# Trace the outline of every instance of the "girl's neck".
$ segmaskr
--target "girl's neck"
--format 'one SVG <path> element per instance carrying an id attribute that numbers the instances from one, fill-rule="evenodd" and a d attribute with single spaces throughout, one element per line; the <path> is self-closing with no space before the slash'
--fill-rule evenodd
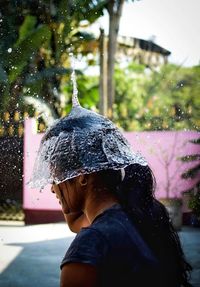
<path id="1" fill-rule="evenodd" d="M 101 195 L 97 198 L 93 196 L 89 196 L 86 201 L 85 205 L 84 212 L 87 217 L 89 222 L 92 223 L 97 216 L 102 213 L 107 209 L 118 203 L 118 202 L 117 198 L 113 195 L 108 193 L 108 194 L 105 195 L 102 191 L 102 193 L 103 194 L 99 193 Z"/>

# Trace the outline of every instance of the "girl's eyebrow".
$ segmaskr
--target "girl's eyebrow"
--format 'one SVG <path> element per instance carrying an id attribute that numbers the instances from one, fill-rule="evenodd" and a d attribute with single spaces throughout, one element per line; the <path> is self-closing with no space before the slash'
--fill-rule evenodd
<path id="1" fill-rule="evenodd" d="M 55 193 L 54 188 L 53 190 L 53 186 L 51 186 L 51 192 L 54 193 Z"/>
<path id="2" fill-rule="evenodd" d="M 52 184 L 51 190 L 54 194 L 55 192 L 53 186 L 54 185 L 56 185 L 56 188 L 60 191 L 58 192 L 62 193 L 62 191 L 59 185 L 60 184 L 56 184 L 55 182 L 53 183 Z"/>

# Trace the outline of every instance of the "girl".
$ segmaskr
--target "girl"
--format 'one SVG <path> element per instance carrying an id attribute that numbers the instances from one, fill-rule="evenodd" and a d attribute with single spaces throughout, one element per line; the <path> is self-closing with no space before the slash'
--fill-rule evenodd
<path id="1" fill-rule="evenodd" d="M 154 197 L 155 180 L 150 168 L 144 158 L 138 153 L 134 153 L 121 133 L 111 121 L 93 112 L 86 110 L 76 103 L 68 116 L 59 120 L 47 130 L 42 140 L 35 165 L 32 182 L 33 187 L 40 187 L 48 183 L 53 183 L 52 190 L 59 199 L 65 218 L 70 229 L 77 234 L 66 253 L 61 264 L 61 287 L 98 287 L 137 286 L 172 287 L 191 286 L 188 278 L 191 267 L 185 260 L 179 238 L 172 225 L 165 207 L 158 201 Z"/>

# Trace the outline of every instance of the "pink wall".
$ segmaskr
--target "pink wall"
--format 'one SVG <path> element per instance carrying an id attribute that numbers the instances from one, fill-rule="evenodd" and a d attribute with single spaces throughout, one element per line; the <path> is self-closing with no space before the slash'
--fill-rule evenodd
<path id="1" fill-rule="evenodd" d="M 181 197 L 181 192 L 191 186 L 192 182 L 188 180 L 183 180 L 180 176 L 183 171 L 188 169 L 188 167 L 192 165 L 188 163 L 183 163 L 177 159 L 178 157 L 196 153 L 200 151 L 199 145 L 188 143 L 188 140 L 200 137 L 200 133 L 191 131 L 170 132 L 161 132 L 124 132 L 125 136 L 132 146 L 134 151 L 140 151 L 145 156 L 156 177 L 157 182 L 156 197 L 165 197 L 167 186 L 170 190 L 170 197 Z M 30 189 L 27 184 L 30 178 L 36 154 L 42 135 L 34 132 L 35 120 L 33 119 L 28 119 L 25 123 L 24 150 L 24 181 L 23 202 L 23 206 L 25 209 L 46 210 L 60 210 L 60 206 L 52 193 L 50 191 L 50 185 L 46 186 L 42 192 L 36 189 Z M 169 179 L 169 185 L 167 183 Z"/>
<path id="2" fill-rule="evenodd" d="M 185 180 L 181 178 L 181 174 L 196 163 L 184 163 L 177 159 L 183 156 L 191 154 L 200 153 L 200 145 L 193 144 L 188 142 L 189 140 L 194 139 L 200 137 L 200 133 L 193 131 L 163 131 L 159 132 L 125 132 L 124 134 L 125 136 L 132 146 L 134 150 L 138 150 L 144 155 L 153 171 L 157 181 L 156 196 L 159 198 L 166 197 L 167 188 L 169 191 L 169 197 L 180 197 L 182 192 L 190 187 L 195 182 L 190 180 Z"/>

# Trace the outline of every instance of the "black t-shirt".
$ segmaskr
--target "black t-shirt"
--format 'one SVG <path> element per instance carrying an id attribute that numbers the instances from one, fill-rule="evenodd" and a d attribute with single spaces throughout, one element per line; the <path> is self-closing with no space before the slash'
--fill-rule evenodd
<path id="1" fill-rule="evenodd" d="M 98 282 L 100 287 L 135 286 L 139 287 L 148 286 L 165 286 L 165 284 L 161 283 L 159 278 L 160 270 L 159 264 L 152 252 L 142 238 L 139 233 L 126 214 L 118 204 L 117 204 L 112 207 L 104 211 L 103 213 L 96 217 L 92 224 L 86 228 L 82 228 L 71 244 L 64 257 L 61 264 L 61 268 L 66 264 L 72 262 L 86 263 L 97 266 L 98 270 L 99 278 Z"/>

